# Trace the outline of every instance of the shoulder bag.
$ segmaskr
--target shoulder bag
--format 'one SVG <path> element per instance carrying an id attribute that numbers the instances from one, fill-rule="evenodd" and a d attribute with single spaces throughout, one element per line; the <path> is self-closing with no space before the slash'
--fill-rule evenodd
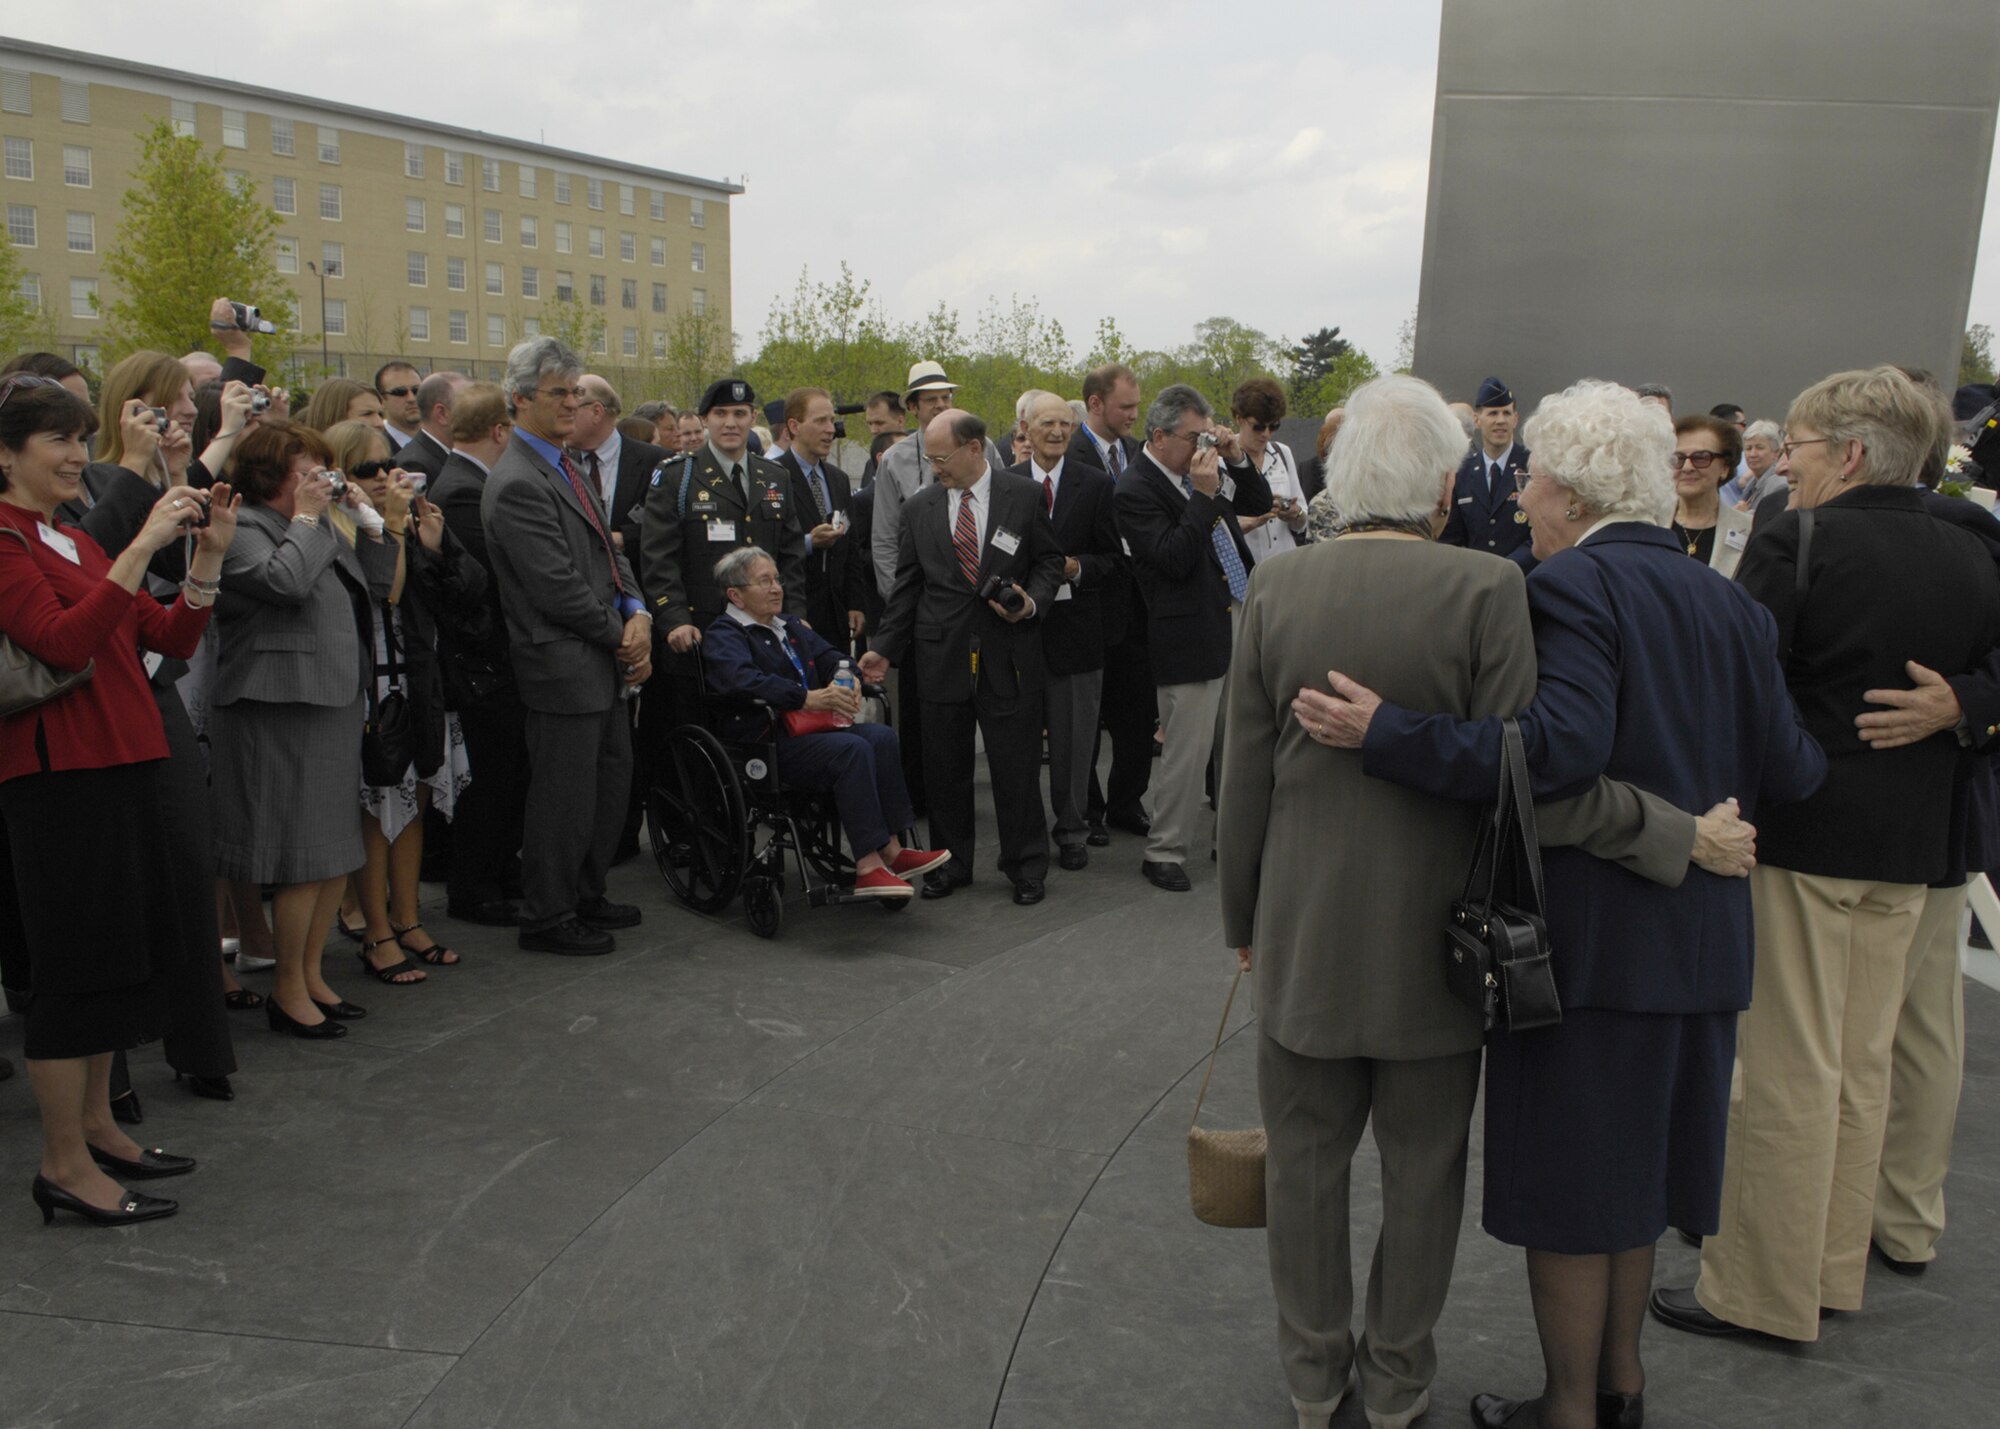
<path id="1" fill-rule="evenodd" d="M 1516 719 L 1504 720 L 1502 760 L 1494 810 L 1481 824 L 1462 896 L 1452 904 L 1446 930 L 1446 979 L 1454 995 L 1481 1013 L 1486 1032 L 1499 1026 L 1516 1033 L 1561 1022 L 1561 1008 L 1554 979 L 1546 917 L 1546 897 L 1523 739 Z M 1525 890 L 1534 900 L 1530 911 L 1496 898 L 1496 879 L 1502 858 L 1510 858 L 1526 873 Z"/>
<path id="2" fill-rule="evenodd" d="M 58 670 L 32 655 L 0 632 L 0 717 L 10 716 L 49 701 L 90 680 L 94 674 L 94 660 L 75 672 Z M 0 526 L 0 530 L 20 543 L 32 559 L 32 549 L 20 531 L 10 526 Z"/>
<path id="3" fill-rule="evenodd" d="M 1264 1128 L 1224 1131 L 1201 1129 L 1196 1123 L 1242 973 L 1240 967 L 1231 985 L 1191 1119 L 1187 1139 L 1190 1203 L 1195 1216 L 1204 1223 L 1225 1228 L 1260 1228 L 1266 1225 L 1265 1176 L 1267 1137 Z"/>

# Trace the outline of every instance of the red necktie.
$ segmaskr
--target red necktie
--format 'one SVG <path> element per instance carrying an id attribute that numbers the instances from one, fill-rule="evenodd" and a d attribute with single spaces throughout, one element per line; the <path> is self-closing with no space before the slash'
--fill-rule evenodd
<path id="1" fill-rule="evenodd" d="M 979 551 L 976 519 L 970 493 L 961 493 L 958 515 L 953 536 L 953 545 L 962 573 L 969 584 L 976 586 L 979 563 Z"/>
<path id="2" fill-rule="evenodd" d="M 1043 485 L 1045 494 L 1047 511 L 1052 516 L 1055 496 L 1053 480 L 1044 476 Z"/>
<path id="3" fill-rule="evenodd" d="M 587 518 L 605 551 L 615 588 L 621 597 L 625 593 L 620 579 L 612 546 L 597 513 L 594 492 L 587 490 L 580 476 L 566 453 L 559 453 L 561 468 L 565 477 L 584 509 Z"/>

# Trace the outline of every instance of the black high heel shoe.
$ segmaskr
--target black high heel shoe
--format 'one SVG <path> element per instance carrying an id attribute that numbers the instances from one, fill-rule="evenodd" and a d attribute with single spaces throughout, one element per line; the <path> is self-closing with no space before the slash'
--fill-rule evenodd
<path id="1" fill-rule="evenodd" d="M 1613 1391 L 1598 1390 L 1596 1399 L 1597 1411 L 1596 1422 L 1600 1429 L 1642 1429 L 1644 1418 L 1643 1392 L 1629 1395 Z"/>
<path id="2" fill-rule="evenodd" d="M 42 1213 L 44 1225 L 52 1224 L 56 1210 L 67 1210 L 80 1216 L 92 1224 L 118 1226 L 171 1216 L 179 1210 L 177 1201 L 128 1192 L 124 1193 L 118 1209 L 106 1210 L 89 1204 L 38 1174 L 33 1180 L 32 1197 Z"/>
<path id="3" fill-rule="evenodd" d="M 160 1148 L 142 1149 L 139 1158 L 135 1160 L 119 1157 L 93 1145 L 88 1148 L 92 1159 L 104 1171 L 122 1179 L 155 1179 L 187 1174 L 196 1168 L 196 1159 L 170 1154 Z"/>
<path id="4" fill-rule="evenodd" d="M 177 1072 L 175 1078 L 176 1082 L 185 1081 L 193 1095 L 221 1101 L 233 1101 L 235 1094 L 227 1075 L 208 1077 L 184 1075 Z"/>
<path id="5" fill-rule="evenodd" d="M 330 1003 L 313 999 L 314 1004 L 327 1018 L 342 1022 L 357 1020 L 367 1016 L 367 1008 L 342 1000 Z"/>
<path id="6" fill-rule="evenodd" d="M 285 1032 L 296 1037 L 315 1040 L 339 1038 L 348 1034 L 345 1024 L 329 1019 L 319 1024 L 306 1024 L 298 1022 L 285 1012 L 274 996 L 267 1000 L 265 1006 L 268 1024 L 272 1031 Z"/>

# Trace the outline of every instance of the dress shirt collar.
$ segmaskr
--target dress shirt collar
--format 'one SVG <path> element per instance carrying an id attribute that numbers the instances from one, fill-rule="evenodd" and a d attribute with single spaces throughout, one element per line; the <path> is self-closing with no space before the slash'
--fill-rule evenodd
<path id="1" fill-rule="evenodd" d="M 545 439 L 527 431 L 524 427 L 517 425 L 514 429 L 514 439 L 525 443 L 533 453 L 539 456 L 555 471 L 562 472 L 566 456 L 560 448 Z"/>
<path id="2" fill-rule="evenodd" d="M 414 439 L 414 434 L 404 432 L 393 424 L 385 421 L 384 430 L 398 450 Z"/>
<path id="3" fill-rule="evenodd" d="M 706 444 L 707 449 L 714 459 L 725 476 L 730 472 L 732 465 L 741 465 L 747 478 L 751 454 L 746 450 L 734 459 L 725 456 L 711 439 Z"/>
<path id="4" fill-rule="evenodd" d="M 476 467 L 482 474 L 490 476 L 491 472 L 489 467 L 468 451 L 454 447 L 451 452 L 458 458 Z"/>
<path id="5" fill-rule="evenodd" d="M 1496 461 L 1504 474 L 1508 470 L 1509 461 L 1515 448 L 1515 443 L 1510 442 L 1509 446 L 1497 457 L 1487 455 L 1483 443 L 1478 447 L 1484 471 L 1490 474 Z"/>
<path id="6" fill-rule="evenodd" d="M 600 494 L 608 506 L 615 488 L 622 443 L 621 435 L 614 426 L 604 441 L 593 450 L 598 459 Z"/>
<path id="7" fill-rule="evenodd" d="M 781 616 L 775 616 L 769 622 L 757 620 L 740 607 L 733 603 L 728 607 L 727 615 L 740 626 L 762 628 L 768 630 L 775 634 L 782 640 L 786 638 Z"/>

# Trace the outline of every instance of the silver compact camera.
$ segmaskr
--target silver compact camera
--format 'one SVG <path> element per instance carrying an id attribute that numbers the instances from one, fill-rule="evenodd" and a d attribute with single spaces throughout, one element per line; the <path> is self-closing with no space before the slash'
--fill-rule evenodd
<path id="1" fill-rule="evenodd" d="M 316 474 L 326 478 L 330 485 L 330 499 L 336 502 L 344 498 L 348 488 L 347 479 L 339 469 L 324 469 Z"/>
<path id="2" fill-rule="evenodd" d="M 252 413 L 257 414 L 265 412 L 271 407 L 271 399 L 267 392 L 259 391 L 253 391 L 251 396 L 250 407 Z"/>
<path id="3" fill-rule="evenodd" d="M 1217 445 L 1217 438 L 1213 431 L 1199 433 L 1196 438 L 1196 450 L 1213 450 Z"/>
<path id="4" fill-rule="evenodd" d="M 149 407 L 145 410 L 160 436 L 166 435 L 170 425 L 170 416 L 165 408 Z"/>

